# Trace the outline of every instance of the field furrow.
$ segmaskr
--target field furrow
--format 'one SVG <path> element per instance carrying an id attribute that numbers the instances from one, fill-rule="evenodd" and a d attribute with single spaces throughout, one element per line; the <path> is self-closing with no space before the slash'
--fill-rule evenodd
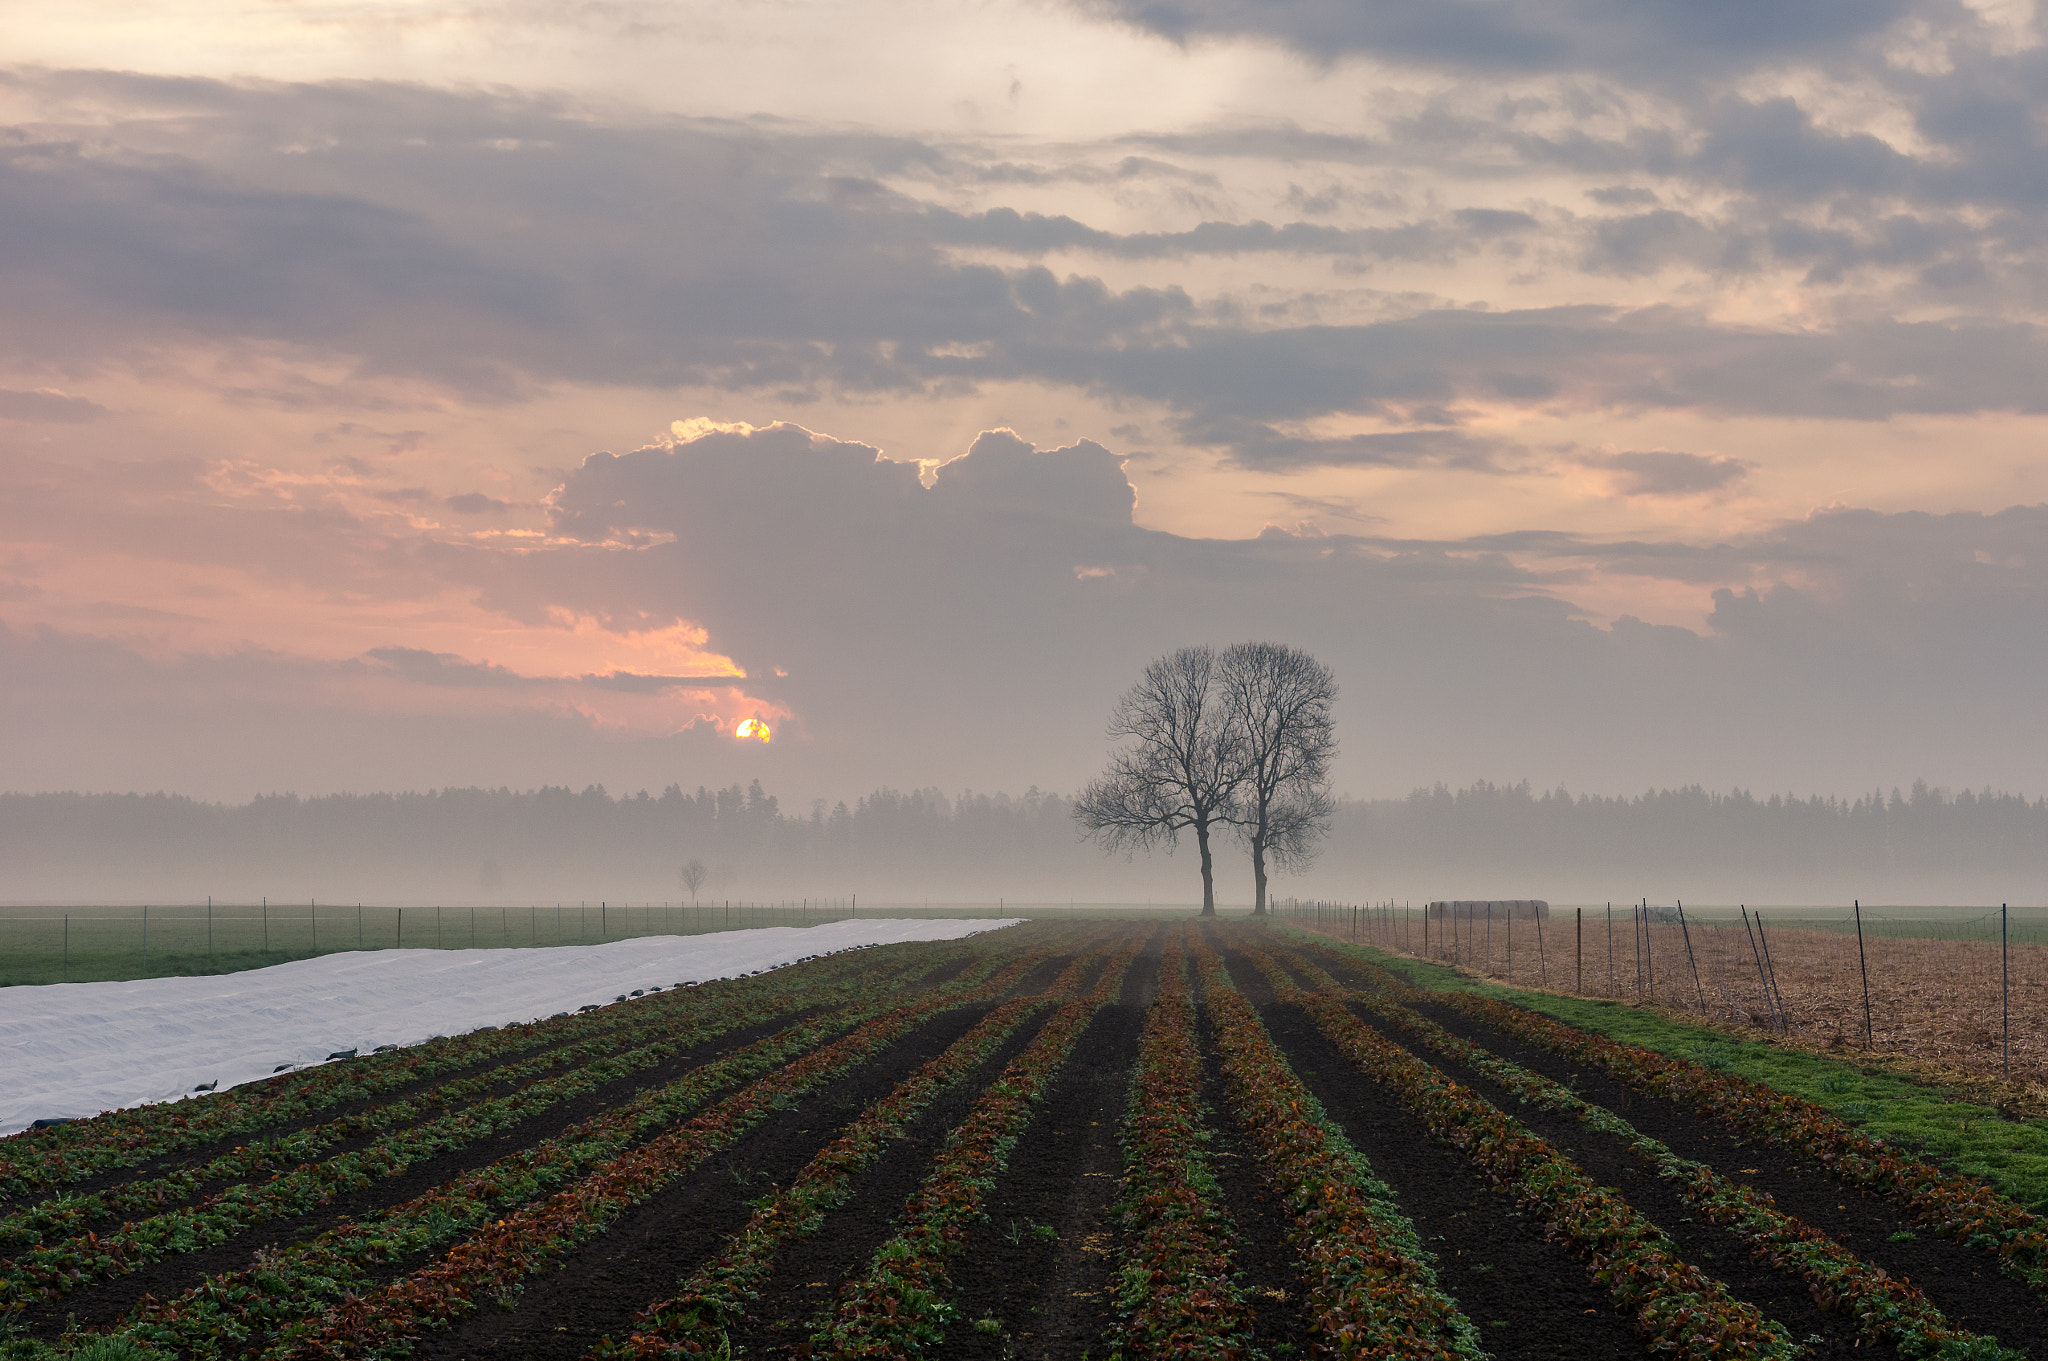
<path id="1" fill-rule="evenodd" d="M 611 1361 L 639 1357 L 1289 1361 L 1309 1357 L 1431 1361 L 1794 1361 L 2048 1361 L 2048 1299 L 2032 1285 L 2030 1218 L 1968 1183 L 1810 1121 L 1780 1093 L 1624 1047 L 1486 1000 L 1420 991 L 1377 964 L 1373 952 L 1263 924 L 1038 922 L 963 941 L 883 947 L 275 1078 L 235 1092 L 0 1142 L 0 1170 L 22 1194 L 0 1209 L 0 1361 Z"/>

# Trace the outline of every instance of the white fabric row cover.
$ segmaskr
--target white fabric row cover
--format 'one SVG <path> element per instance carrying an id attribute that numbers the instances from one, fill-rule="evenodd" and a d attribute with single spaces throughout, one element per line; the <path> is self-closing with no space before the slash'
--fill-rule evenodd
<path id="1" fill-rule="evenodd" d="M 1023 919 L 848 919 L 807 928 L 776 927 L 684 936 L 641 937 L 585 946 L 451 950 L 413 949 L 341 953 L 219 976 L 0 987 L 0 1135 L 17 1133 L 39 1119 L 73 1118 L 190 1095 L 199 1085 L 218 1082 L 218 1091 L 271 1076 L 282 1065 L 318 1064 L 341 1050 L 369 1054 L 379 1045 L 406 1045 L 486 1027 L 534 1020 L 645 989 L 745 975 L 848 949 L 909 941 L 950 940 L 1016 924 Z"/>

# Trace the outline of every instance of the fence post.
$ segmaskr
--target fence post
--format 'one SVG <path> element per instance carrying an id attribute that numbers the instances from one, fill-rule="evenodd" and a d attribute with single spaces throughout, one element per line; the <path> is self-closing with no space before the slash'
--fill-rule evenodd
<path id="1" fill-rule="evenodd" d="M 263 950 L 267 954 L 269 947 L 267 921 L 267 894 L 262 899 L 263 945 Z"/>
<path id="2" fill-rule="evenodd" d="M 1859 957 L 1859 964 L 1862 980 L 1863 1006 L 1866 1023 L 1866 1049 L 1872 1048 L 1873 1040 L 1866 960 L 1860 916 L 1860 900 L 1853 900 Z"/>
<path id="3" fill-rule="evenodd" d="M 1583 996 L 1583 908 L 1575 908 L 1575 927 L 1577 976 L 1574 991 Z"/>
<path id="4" fill-rule="evenodd" d="M 1648 989 L 1651 1000 L 1655 1003 L 1654 972 L 1654 956 L 1652 946 L 1651 922 L 1648 916 L 1648 903 L 1645 897 L 1643 909 L 1644 954 L 1648 980 Z"/>
<path id="5" fill-rule="evenodd" d="M 317 956 L 318 951 L 317 942 L 317 901 L 309 898 L 309 915 L 311 926 L 311 946 L 313 954 Z"/>
<path id="6" fill-rule="evenodd" d="M 360 951 L 363 947 L 363 906 L 359 901 L 358 908 L 358 950 Z"/>
<path id="7" fill-rule="evenodd" d="M 1771 996 L 1776 1006 L 1782 1032 L 1789 1035 L 1789 1023 L 1783 1003 L 1781 990 L 1776 983 L 1774 961 L 1769 946 L 1760 910 L 1755 917 L 1758 940 L 1762 946 L 1764 962 L 1769 979 Z"/>
<path id="8" fill-rule="evenodd" d="M 1760 986 L 1763 990 L 1769 1015 L 1773 1022 L 1773 1029 L 1783 1030 L 1779 1024 L 1768 981 L 1766 977 L 1761 953 L 1758 947 L 1755 933 L 1752 929 L 1745 903 L 1741 907 L 1746 935 L 1751 946 L 1759 977 Z"/>
<path id="9" fill-rule="evenodd" d="M 1545 954 L 1543 924 L 1544 918 L 1541 913 L 1533 913 L 1536 925 L 1539 947 L 1539 974 L 1540 986 L 1547 988 L 1547 960 Z M 1512 918 L 1512 908 L 1509 912 Z"/>
<path id="10" fill-rule="evenodd" d="M 403 949 L 403 909 L 401 905 L 397 910 L 397 948 Z"/>
<path id="11" fill-rule="evenodd" d="M 68 980 L 68 927 L 69 915 L 67 912 L 64 916 L 63 943 L 63 971 Z"/>
<path id="12" fill-rule="evenodd" d="M 1605 906 L 1609 972 L 1609 997 L 1616 996 L 1614 962 L 1614 942 L 1611 900 Z"/>
<path id="13" fill-rule="evenodd" d="M 148 934 L 148 905 L 144 904 L 142 911 L 142 954 L 144 967 L 147 968 Z"/>
<path id="14" fill-rule="evenodd" d="M 1682 933 L 1688 957 L 1689 967 L 1695 979 L 1696 993 L 1702 1014 L 1706 1015 L 1706 1008 L 1695 957 L 1689 936 L 1689 929 L 1684 918 L 1681 900 L 1675 900 Z"/>
<path id="15" fill-rule="evenodd" d="M 2004 1078 L 2010 1080 L 2010 1025 L 2009 1002 L 2009 952 L 2008 905 L 2001 904 L 2001 1005 L 2003 1040 L 2002 1067 Z"/>

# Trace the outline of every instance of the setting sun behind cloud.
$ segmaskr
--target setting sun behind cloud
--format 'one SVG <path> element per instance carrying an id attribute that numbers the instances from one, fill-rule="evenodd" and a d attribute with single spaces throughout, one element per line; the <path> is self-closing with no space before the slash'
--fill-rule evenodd
<path id="1" fill-rule="evenodd" d="M 735 729 L 735 737 L 743 740 L 756 739 L 765 744 L 772 740 L 771 726 L 757 716 L 742 720 Z"/>

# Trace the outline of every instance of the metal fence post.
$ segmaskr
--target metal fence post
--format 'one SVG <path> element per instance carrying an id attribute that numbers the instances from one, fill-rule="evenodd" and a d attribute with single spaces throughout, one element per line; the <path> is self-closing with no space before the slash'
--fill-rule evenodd
<path id="1" fill-rule="evenodd" d="M 1859 960 L 1862 982 L 1863 1007 L 1866 1023 L 1866 1049 L 1871 1048 L 1873 1044 L 1873 1035 L 1869 997 L 1867 967 L 1860 916 L 1860 900 L 1853 899 Z"/>
<path id="2" fill-rule="evenodd" d="M 1682 900 L 1675 900 L 1690 969 L 1695 979 L 1696 993 L 1702 1015 L 1706 1013 L 1704 997 L 1693 949 L 1690 943 L 1689 930 L 1683 914 Z"/>

